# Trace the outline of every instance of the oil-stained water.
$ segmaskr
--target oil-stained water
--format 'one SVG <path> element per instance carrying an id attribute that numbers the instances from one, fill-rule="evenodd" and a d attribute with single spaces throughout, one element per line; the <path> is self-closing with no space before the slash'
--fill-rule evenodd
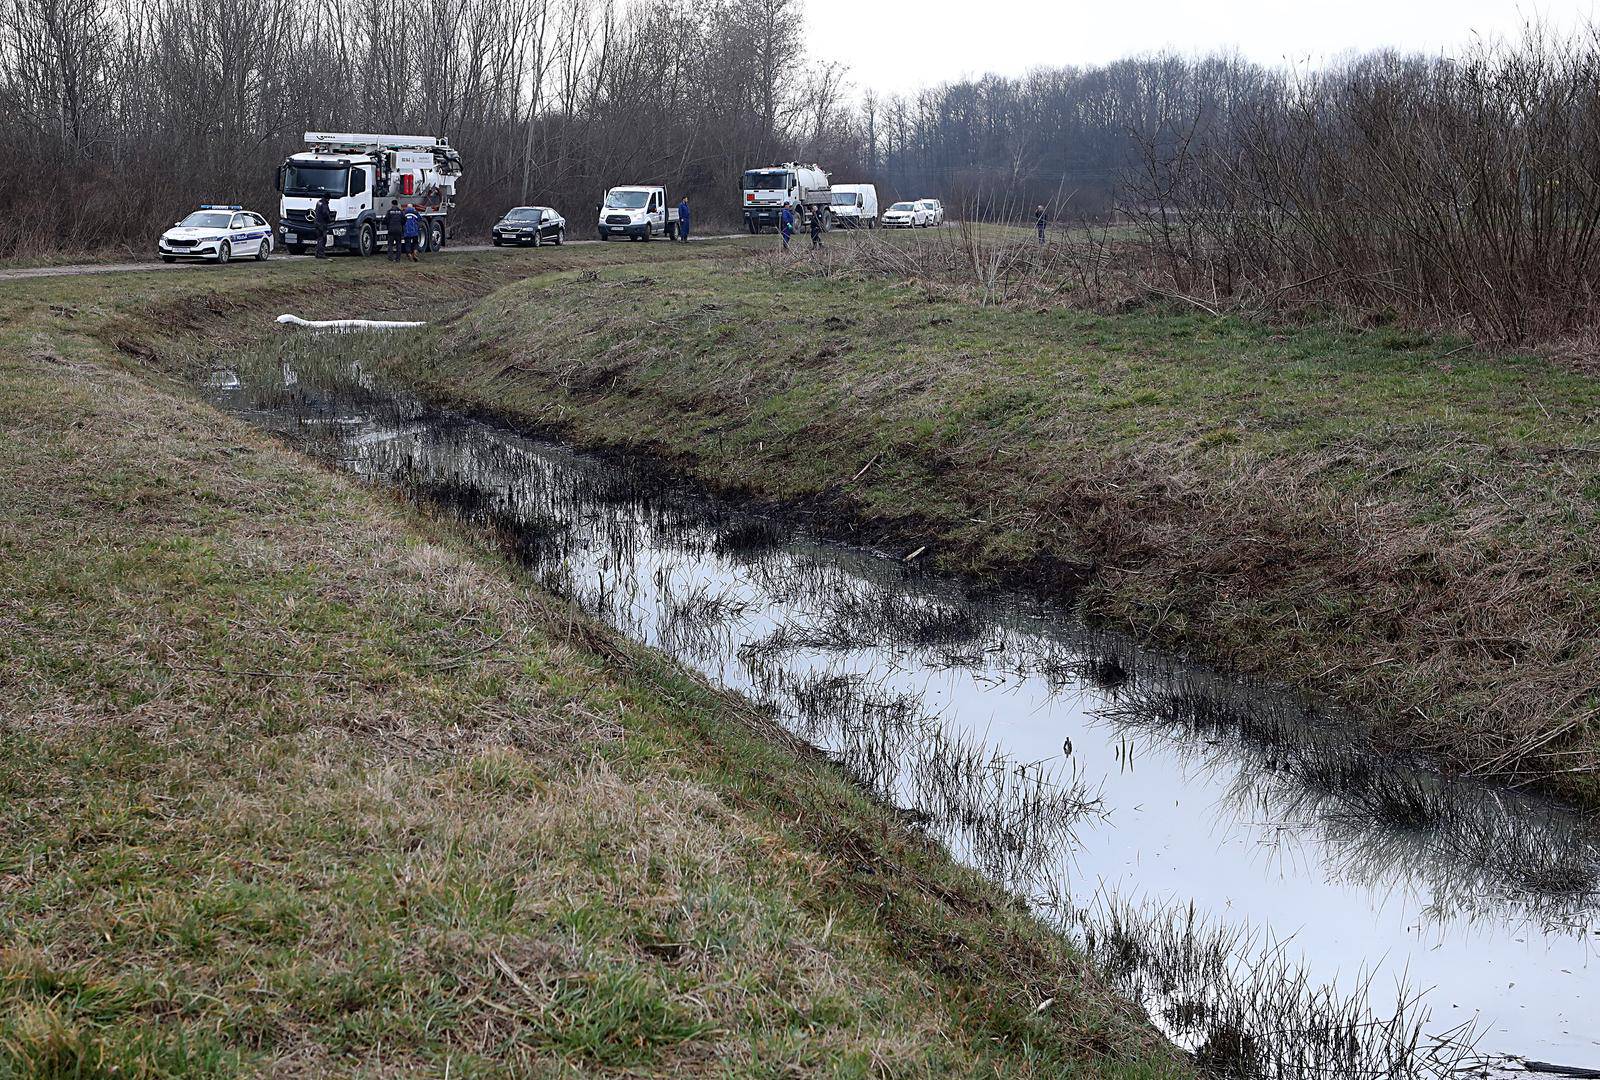
<path id="1" fill-rule="evenodd" d="M 408 348 L 406 334 L 381 339 L 286 337 L 205 383 L 214 400 L 317 456 L 493 531 L 512 556 L 602 620 L 759 702 L 961 858 L 1016 892 L 1077 940 L 1170 1036 L 1224 1073 L 1241 1076 L 1430 1076 L 1482 1070 L 1505 1054 L 1600 1067 L 1600 841 L 1579 817 L 1542 799 L 1440 777 L 1419 764 L 1367 752 L 1347 727 L 1296 700 L 1142 648 L 1024 596 L 972 599 L 954 583 L 913 572 L 896 560 L 819 541 L 767 519 L 740 513 L 635 469 L 422 406 L 360 374 L 364 350 Z"/>

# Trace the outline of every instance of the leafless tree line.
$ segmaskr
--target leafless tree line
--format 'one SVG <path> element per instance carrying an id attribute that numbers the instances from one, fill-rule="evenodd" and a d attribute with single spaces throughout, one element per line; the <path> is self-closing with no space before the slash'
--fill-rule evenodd
<path id="1" fill-rule="evenodd" d="M 1515 41 L 1477 44 L 1452 57 L 1374 53 L 1313 70 L 1270 68 L 1234 56 L 1134 58 L 1102 67 L 1040 70 L 1018 79 L 991 77 L 936 86 L 909 98 L 865 101 L 857 127 L 866 162 L 897 191 L 936 191 L 971 217 L 1025 219 L 1042 203 L 1055 223 L 1130 220 L 1142 227 L 1143 243 L 1120 243 L 1120 294 L 1137 284 L 1219 312 L 1331 307 L 1452 325 L 1482 338 L 1513 342 L 1592 326 L 1600 283 L 1600 30 L 1558 36 L 1533 23 Z"/>
<path id="2" fill-rule="evenodd" d="M 1139 154 L 1122 196 L 1151 239 L 1152 266 L 1176 293 L 1217 309 L 1339 305 L 1458 326 L 1481 338 L 1510 341 L 1568 333 L 1593 324 L 1600 273 L 1600 32 L 1555 37 L 1534 26 L 1515 42 L 1480 45 L 1453 59 L 1374 54 L 1311 73 L 1243 71 L 1226 108 L 1172 111 L 1138 134 Z"/>
<path id="3" fill-rule="evenodd" d="M 308 130 L 372 130 L 443 134 L 462 150 L 469 174 L 459 226 L 477 230 L 508 204 L 537 199 L 577 213 L 613 183 L 660 182 L 701 198 L 703 216 L 735 218 L 739 171 L 788 153 L 847 160 L 853 150 L 855 115 L 846 108 L 840 68 L 809 61 L 802 46 L 805 28 L 797 0 L 755 5 L 719 0 L 691 8 L 662 0 L 425 0 L 400 6 L 381 0 L 238 0 L 221 7 L 198 0 L 0 0 L 0 135 L 8 149 L 0 166 L 0 257 L 54 250 L 149 246 L 153 229 L 199 201 L 241 201 L 270 210 L 274 168 Z"/>

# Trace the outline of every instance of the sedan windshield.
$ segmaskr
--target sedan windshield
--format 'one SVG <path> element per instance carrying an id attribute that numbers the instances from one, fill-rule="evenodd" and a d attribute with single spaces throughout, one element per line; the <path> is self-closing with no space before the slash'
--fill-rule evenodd
<path id="1" fill-rule="evenodd" d="M 605 205 L 609 209 L 641 209 L 645 207 L 649 198 L 649 193 L 644 191 L 613 191 L 608 194 Z"/>
<path id="2" fill-rule="evenodd" d="M 531 223 L 539 221 L 543 212 L 541 208 L 517 208 L 506 214 L 504 221 L 514 223 Z"/>
<path id="3" fill-rule="evenodd" d="M 283 190 L 286 195 L 344 197 L 347 191 L 349 167 L 335 165 L 303 164 L 292 163 L 286 167 Z"/>
<path id="4" fill-rule="evenodd" d="M 187 215 L 180 223 L 180 227 L 195 228 L 212 228 L 223 229 L 228 228 L 232 215 L 226 212 L 198 211 Z"/>
<path id="5" fill-rule="evenodd" d="M 782 171 L 749 171 L 744 174 L 743 183 L 744 188 L 748 190 L 785 190 L 791 186 L 793 182 L 792 174 Z"/>
<path id="6" fill-rule="evenodd" d="M 917 208 L 911 203 L 906 202 L 895 203 L 891 208 L 891 211 L 912 211 Z"/>

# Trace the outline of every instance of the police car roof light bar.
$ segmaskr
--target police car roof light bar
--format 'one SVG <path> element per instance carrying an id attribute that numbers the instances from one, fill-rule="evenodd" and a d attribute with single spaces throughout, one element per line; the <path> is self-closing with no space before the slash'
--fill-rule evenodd
<path id="1" fill-rule="evenodd" d="M 242 204 L 202 204 L 198 209 L 207 210 L 242 210 Z"/>

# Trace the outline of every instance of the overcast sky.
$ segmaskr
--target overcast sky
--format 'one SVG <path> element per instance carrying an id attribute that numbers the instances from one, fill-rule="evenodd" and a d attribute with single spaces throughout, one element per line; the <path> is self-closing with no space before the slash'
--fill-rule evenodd
<path id="1" fill-rule="evenodd" d="M 1436 53 L 1457 49 L 1477 35 L 1513 37 L 1528 16 L 1539 15 L 1568 28 L 1595 14 L 1598 0 L 1521 3 L 1504 0 L 1058 0 L 806 0 L 812 55 L 848 64 L 856 91 L 904 92 L 945 80 L 991 72 L 1014 75 L 1040 65 L 1090 64 L 1169 48 L 1188 53 L 1233 49 L 1264 63 L 1316 61 L 1350 51 L 1390 46 Z"/>

